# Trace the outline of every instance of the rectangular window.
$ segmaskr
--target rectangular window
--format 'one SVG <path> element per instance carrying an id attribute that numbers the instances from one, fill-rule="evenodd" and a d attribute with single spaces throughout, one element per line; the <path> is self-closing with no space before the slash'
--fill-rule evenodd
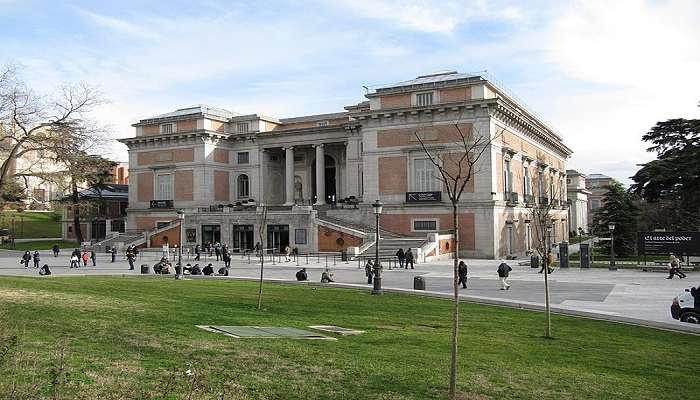
<path id="1" fill-rule="evenodd" d="M 156 200 L 173 200 L 173 174 L 157 174 L 156 177 Z"/>
<path id="2" fill-rule="evenodd" d="M 170 225 L 171 222 L 167 221 L 157 221 L 156 224 L 156 229 L 160 229 L 165 227 L 169 225 Z"/>
<path id="3" fill-rule="evenodd" d="M 427 93 L 420 93 L 416 95 L 416 105 L 419 106 L 425 106 L 432 105 L 433 103 L 433 94 L 434 93 L 431 92 Z"/>
<path id="4" fill-rule="evenodd" d="M 417 159 L 413 160 L 413 190 L 419 192 L 429 192 L 440 191 L 440 184 L 441 182 L 437 175 L 435 167 L 431 160 L 426 158 L 427 159 Z"/>
<path id="5" fill-rule="evenodd" d="M 247 122 L 237 123 L 237 132 L 240 133 L 247 133 L 249 130 L 249 123 Z"/>
<path id="6" fill-rule="evenodd" d="M 171 123 L 169 124 L 162 124 L 161 127 L 161 134 L 168 134 L 173 133 L 173 124 Z"/>
<path id="7" fill-rule="evenodd" d="M 249 162 L 249 153 L 247 152 L 238 152 L 237 155 L 238 164 L 248 164 Z"/>
<path id="8" fill-rule="evenodd" d="M 303 245 L 307 244 L 307 230 L 305 229 L 295 229 L 295 244 L 299 244 Z"/>
<path id="9" fill-rule="evenodd" d="M 512 190 L 512 179 L 511 164 L 511 160 L 509 159 L 505 159 L 504 162 L 504 187 L 503 189 L 506 194 L 506 198 L 508 198 L 508 196 Z"/>
<path id="10" fill-rule="evenodd" d="M 325 127 L 329 126 L 329 121 L 318 121 L 316 124 L 317 127 Z"/>
<path id="11" fill-rule="evenodd" d="M 554 175 L 550 177 L 549 188 L 549 194 L 550 200 L 554 199 L 556 194 L 555 191 Z"/>
<path id="12" fill-rule="evenodd" d="M 528 196 L 532 195 L 531 188 L 531 179 L 529 169 L 526 165 L 524 168 L 523 175 L 524 195 Z"/>
<path id="13" fill-rule="evenodd" d="M 591 200 L 591 208 L 592 210 L 596 210 L 596 209 L 600 208 L 600 201 L 596 199 L 592 199 L 594 200 Z"/>
<path id="14" fill-rule="evenodd" d="M 541 169 L 538 173 L 538 180 L 537 185 L 538 193 L 538 197 L 543 198 L 544 196 L 544 173 Z"/>
<path id="15" fill-rule="evenodd" d="M 437 221 L 435 220 L 414 220 L 413 223 L 413 231 L 428 231 L 432 232 L 437 231 Z"/>

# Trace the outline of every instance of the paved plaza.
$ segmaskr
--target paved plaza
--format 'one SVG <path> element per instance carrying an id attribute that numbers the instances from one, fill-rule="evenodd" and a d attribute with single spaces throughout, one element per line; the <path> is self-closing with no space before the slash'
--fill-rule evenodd
<path id="1" fill-rule="evenodd" d="M 597 318 L 616 320 L 666 328 L 700 332 L 700 327 L 681 323 L 672 319 L 669 310 L 672 299 L 686 288 L 700 285 L 700 272 L 689 272 L 687 279 L 666 280 L 666 273 L 646 272 L 634 269 L 611 271 L 600 269 L 583 270 L 573 269 L 559 269 L 550 275 L 551 303 L 554 311 Z M 497 261 L 489 260 L 466 260 L 470 267 L 468 289 L 461 289 L 460 294 L 465 300 L 493 304 L 540 310 L 544 300 L 543 275 L 538 273 L 538 269 L 518 265 L 517 261 L 509 262 L 513 269 L 510 279 L 512 287 L 507 291 L 500 290 L 500 282 L 496 273 Z M 293 282 L 295 273 L 299 268 L 306 267 L 311 282 L 318 282 L 327 262 L 336 281 L 335 286 L 368 288 L 363 268 L 359 268 L 356 261 L 343 262 L 339 259 L 308 257 L 300 257 L 299 261 L 271 263 L 268 258 L 265 265 L 265 278 L 270 280 Z M 440 296 L 448 296 L 451 292 L 452 266 L 450 260 L 418 264 L 415 270 L 385 270 L 383 274 L 383 285 L 384 289 Z M 129 271 L 127 262 L 120 256 L 115 263 L 111 263 L 109 254 L 99 254 L 97 266 L 75 269 L 68 268 L 69 251 L 65 250 L 55 259 L 48 251 L 42 253 L 42 264 L 48 263 L 54 276 L 107 275 L 140 275 L 139 266 L 143 264 L 153 265 L 161 255 L 156 253 L 140 255 L 135 271 Z M 37 270 L 32 268 L 26 269 L 19 263 L 21 252 L 1 251 L 0 256 L 0 275 L 25 276 L 38 276 Z M 234 255 L 229 278 L 256 279 L 259 275 L 259 267 L 254 259 Z M 426 282 L 426 291 L 413 291 L 414 276 L 422 276 Z M 202 257 L 200 267 L 212 262 L 217 270 L 224 263 Z"/>

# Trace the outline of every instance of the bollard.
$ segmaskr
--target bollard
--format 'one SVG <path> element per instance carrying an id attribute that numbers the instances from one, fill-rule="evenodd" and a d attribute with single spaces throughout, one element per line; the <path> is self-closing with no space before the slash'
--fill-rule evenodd
<path id="1" fill-rule="evenodd" d="M 337 256 L 333 255 L 333 264 L 335 267 L 336 263 L 336 257 Z"/>

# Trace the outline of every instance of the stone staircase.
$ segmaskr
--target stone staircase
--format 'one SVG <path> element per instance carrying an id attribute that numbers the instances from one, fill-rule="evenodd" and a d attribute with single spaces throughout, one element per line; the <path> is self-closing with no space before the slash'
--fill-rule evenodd
<path id="1" fill-rule="evenodd" d="M 394 238 L 382 237 L 380 234 L 379 247 L 380 258 L 394 256 L 400 247 L 405 250 L 408 248 L 417 248 L 422 246 L 426 242 L 426 238 L 392 237 Z M 375 245 L 373 244 L 362 253 L 363 256 L 373 256 L 375 253 Z"/>
<path id="2" fill-rule="evenodd" d="M 94 244 L 91 246 L 96 250 L 104 250 L 108 246 L 112 247 L 117 246 L 119 249 L 120 245 L 125 247 L 131 244 L 137 245 L 142 244 L 145 240 L 143 232 L 126 232 L 124 233 L 120 233 L 116 236 L 104 240 Z"/>
<path id="3" fill-rule="evenodd" d="M 317 213 L 317 219 L 356 230 L 362 232 L 366 235 L 372 235 L 376 232 L 376 227 L 366 225 L 361 223 L 355 222 L 349 222 L 345 220 L 329 216 L 326 214 Z M 401 237 L 401 235 L 385 230 L 380 228 L 380 237 L 395 238 Z"/>

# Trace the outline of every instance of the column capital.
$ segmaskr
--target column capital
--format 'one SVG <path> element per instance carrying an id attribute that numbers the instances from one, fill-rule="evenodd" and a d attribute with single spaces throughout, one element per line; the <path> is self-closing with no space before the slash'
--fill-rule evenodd
<path id="1" fill-rule="evenodd" d="M 317 148 L 323 148 L 324 146 L 324 144 L 322 143 L 320 144 L 316 144 L 312 145 L 312 147 Z"/>
<path id="2" fill-rule="evenodd" d="M 282 149 L 286 151 L 289 150 L 293 150 L 294 148 L 294 146 L 288 146 L 286 147 L 282 147 Z"/>

